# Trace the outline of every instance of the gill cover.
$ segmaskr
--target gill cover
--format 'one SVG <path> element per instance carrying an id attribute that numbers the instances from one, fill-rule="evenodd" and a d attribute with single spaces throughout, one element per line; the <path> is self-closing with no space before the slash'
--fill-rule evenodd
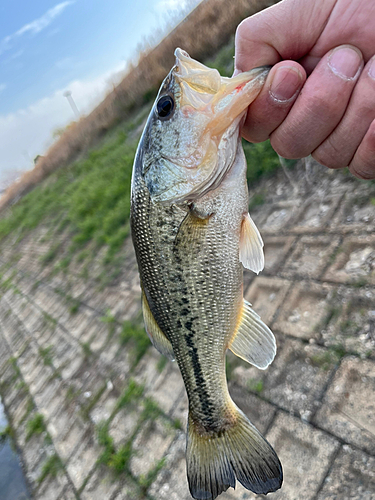
<path id="1" fill-rule="evenodd" d="M 145 131 L 142 164 L 142 175 L 153 201 L 170 204 L 174 203 L 179 204 L 196 199 L 219 186 L 222 179 L 233 163 L 239 138 L 239 129 L 242 118 L 247 107 L 259 94 L 269 70 L 268 68 L 258 68 L 231 78 L 221 77 L 217 69 L 211 69 L 189 57 L 187 53 L 180 49 L 175 49 L 176 63 L 162 85 Z M 165 103 L 169 105 L 165 114 Z"/>

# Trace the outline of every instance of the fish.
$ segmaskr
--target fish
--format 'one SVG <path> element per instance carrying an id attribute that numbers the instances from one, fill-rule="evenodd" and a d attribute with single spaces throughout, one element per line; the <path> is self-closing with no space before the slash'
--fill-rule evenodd
<path id="1" fill-rule="evenodd" d="M 276 356 L 275 336 L 243 297 L 243 267 L 259 273 L 264 267 L 263 241 L 248 212 L 248 189 L 246 179 L 246 161 L 241 142 L 240 130 L 248 107 L 261 91 L 270 68 L 262 67 L 228 78 L 220 76 L 219 72 L 200 63 L 178 48 L 175 52 L 176 62 L 162 84 L 143 131 L 134 160 L 131 191 L 131 232 L 140 275 L 144 324 L 151 341 L 158 351 L 177 363 L 182 375 L 189 401 L 186 453 L 187 477 L 191 496 L 195 499 L 214 499 L 230 487 L 235 488 L 236 479 L 246 488 L 260 495 L 280 489 L 283 479 L 282 466 L 273 448 L 232 400 L 228 390 L 225 369 L 226 350 L 230 349 L 234 354 L 261 369 L 266 369 Z"/>

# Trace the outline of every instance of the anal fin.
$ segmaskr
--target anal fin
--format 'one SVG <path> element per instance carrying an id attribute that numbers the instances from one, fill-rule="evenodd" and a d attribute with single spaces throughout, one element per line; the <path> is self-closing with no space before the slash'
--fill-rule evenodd
<path id="1" fill-rule="evenodd" d="M 273 360 L 276 354 L 276 341 L 272 332 L 263 322 L 259 316 L 251 307 L 251 306 L 245 299 L 243 305 L 241 321 L 239 326 L 228 347 L 235 355 L 261 369 L 266 369 Z"/>
<path id="2" fill-rule="evenodd" d="M 263 247 L 264 245 L 260 234 L 248 212 L 243 218 L 241 227 L 239 260 L 245 268 L 249 269 L 257 274 L 264 269 L 264 258 Z"/>
<path id="3" fill-rule="evenodd" d="M 143 316 L 145 325 L 145 329 L 151 341 L 154 346 L 159 352 L 167 357 L 173 362 L 175 358 L 172 345 L 165 335 L 159 327 L 151 311 L 146 297 L 144 292 L 142 292 L 142 302 Z"/>

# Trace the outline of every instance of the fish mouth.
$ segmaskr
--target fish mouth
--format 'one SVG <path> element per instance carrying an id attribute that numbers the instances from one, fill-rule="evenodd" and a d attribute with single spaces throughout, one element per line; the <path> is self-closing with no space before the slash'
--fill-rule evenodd
<path id="1" fill-rule="evenodd" d="M 261 91 L 271 66 L 258 67 L 230 78 L 221 76 L 218 70 L 209 68 L 191 58 L 183 49 L 177 48 L 175 52 L 176 60 L 174 75 L 181 88 L 180 106 L 183 112 L 185 105 L 211 117 L 205 130 L 213 137 L 220 137 L 236 118 L 242 114 Z"/>

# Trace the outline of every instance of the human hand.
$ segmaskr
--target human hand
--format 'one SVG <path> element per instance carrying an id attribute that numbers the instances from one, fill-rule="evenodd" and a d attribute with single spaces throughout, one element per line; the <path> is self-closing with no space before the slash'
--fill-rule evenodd
<path id="1" fill-rule="evenodd" d="M 237 29 L 235 63 L 236 73 L 246 71 L 254 67 L 269 64 L 274 65 L 258 98 L 251 104 L 243 130 L 243 136 L 251 142 L 260 142 L 270 138 L 274 150 L 285 158 L 300 158 L 311 154 L 317 161 L 330 168 L 348 167 L 355 176 L 366 179 L 375 179 L 375 2 L 371 0 L 285 0 L 243 21 Z"/>

